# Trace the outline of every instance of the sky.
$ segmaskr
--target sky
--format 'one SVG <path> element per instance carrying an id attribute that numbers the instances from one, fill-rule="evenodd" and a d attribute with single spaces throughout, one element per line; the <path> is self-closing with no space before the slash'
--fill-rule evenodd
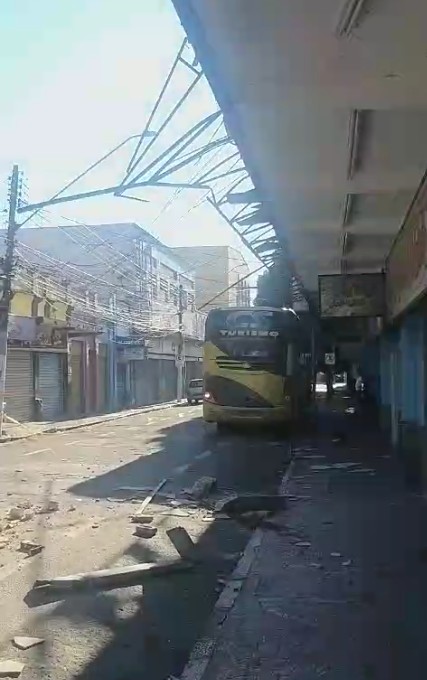
<path id="1" fill-rule="evenodd" d="M 19 0 L 2 0 L 0 32 L 0 182 L 4 177 L 3 188 L 13 163 L 18 163 L 24 174 L 30 203 L 46 199 L 102 155 L 128 137 L 141 131 L 184 37 L 183 31 L 170 0 Z M 206 202 L 200 202 L 201 194 L 194 190 L 183 191 L 176 198 L 170 190 L 157 189 L 133 194 L 150 202 L 144 203 L 117 198 L 101 198 L 65 205 L 46 214 L 44 223 L 53 225 L 72 219 L 91 224 L 106 222 L 136 221 L 168 245 L 232 245 L 244 253 L 252 270 L 259 263 L 243 246 L 239 238 Z M 207 113 L 215 110 L 216 105 L 207 84 L 203 83 L 189 100 L 162 141 L 166 146 Z M 132 150 L 131 143 L 74 189 L 81 191 L 114 184 L 121 177 Z M 171 93 L 159 115 L 159 120 L 174 103 L 189 80 L 184 68 L 174 81 Z"/>

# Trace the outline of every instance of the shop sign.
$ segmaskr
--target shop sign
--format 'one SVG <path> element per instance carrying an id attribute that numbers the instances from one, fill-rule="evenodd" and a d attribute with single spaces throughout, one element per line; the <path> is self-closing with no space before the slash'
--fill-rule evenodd
<path id="1" fill-rule="evenodd" d="M 147 358 L 147 348 L 143 346 L 131 346 L 123 347 L 122 345 L 122 352 L 124 360 L 143 360 Z"/>
<path id="2" fill-rule="evenodd" d="M 36 335 L 36 320 L 32 317 L 25 317 L 13 315 L 9 315 L 8 338 L 8 342 L 12 345 L 29 345 L 34 343 Z"/>
<path id="3" fill-rule="evenodd" d="M 46 327 L 46 326 L 38 329 L 34 343 L 34 346 L 39 347 L 43 347 L 58 348 L 65 349 L 67 345 L 67 332 L 63 329 L 58 329 L 54 327 Z"/>
<path id="4" fill-rule="evenodd" d="M 427 289 L 427 253 L 426 208 L 426 190 L 424 189 L 419 195 L 410 209 L 403 226 L 394 243 L 386 263 L 386 296 L 388 317 L 392 319 L 401 313 Z"/>
<path id="5" fill-rule="evenodd" d="M 385 309 L 384 277 L 382 273 L 365 273 L 365 274 L 319 275 L 319 299 L 321 318 L 366 317 L 379 317 L 384 315 Z"/>

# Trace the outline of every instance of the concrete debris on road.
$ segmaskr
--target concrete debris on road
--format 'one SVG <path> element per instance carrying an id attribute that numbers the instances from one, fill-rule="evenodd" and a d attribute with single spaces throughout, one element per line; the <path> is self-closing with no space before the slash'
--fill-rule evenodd
<path id="1" fill-rule="evenodd" d="M 157 533 L 157 529 L 158 528 L 147 525 L 142 524 L 137 526 L 136 527 L 134 533 L 137 537 L 148 539 L 153 538 Z"/>
<path id="2" fill-rule="evenodd" d="M 216 501 L 214 508 L 215 515 L 218 517 L 220 513 L 226 514 L 224 511 L 224 506 L 232 500 L 237 499 L 238 495 L 234 493 L 235 494 L 229 494 Z"/>
<path id="3" fill-rule="evenodd" d="M 18 661 L 10 660 L 0 660 L 0 678 L 14 678 L 19 677 L 24 669 L 25 666 L 26 665 Z"/>
<path id="4" fill-rule="evenodd" d="M 199 478 L 187 492 L 190 497 L 196 500 L 201 500 L 210 494 L 216 487 L 217 481 L 215 477 L 209 476 L 204 476 Z"/>
<path id="5" fill-rule="evenodd" d="M 6 520 L 13 521 L 22 521 L 24 517 L 25 513 L 24 509 L 20 507 L 11 507 L 13 508 L 9 508 L 6 514 Z"/>
<path id="6" fill-rule="evenodd" d="M 31 520 L 34 516 L 34 511 L 30 509 L 25 508 L 20 505 L 20 506 L 9 508 L 6 514 L 6 520 L 13 522 L 25 522 Z M 9 528 L 7 524 L 2 527 L 2 529 Z"/>
<path id="7" fill-rule="evenodd" d="M 141 524 L 149 524 L 154 521 L 152 520 L 155 518 L 151 515 L 141 515 L 137 514 L 139 515 L 132 515 L 130 518 L 132 523 Z"/>
<path id="8" fill-rule="evenodd" d="M 173 560 L 156 563 L 143 563 L 127 566 L 81 573 L 65 576 L 61 576 L 48 579 L 37 579 L 34 584 L 33 588 L 47 588 L 51 590 L 82 590 L 86 588 L 107 588 L 126 587 L 136 585 L 146 578 L 167 575 L 188 570 L 194 567 L 189 561 L 177 560 Z"/>
<path id="9" fill-rule="evenodd" d="M 40 508 L 37 510 L 37 514 L 48 514 L 56 512 L 59 510 L 59 503 L 56 501 L 51 500 L 46 503 Z"/>
<path id="10" fill-rule="evenodd" d="M 19 551 L 24 553 L 29 556 L 33 556 L 38 554 L 44 549 L 43 545 L 30 541 L 22 541 L 20 544 Z"/>
<path id="11" fill-rule="evenodd" d="M 278 511 L 285 508 L 286 502 L 286 496 L 282 495 L 249 494 L 237 496 L 225 501 L 222 505 L 221 512 L 231 515 L 241 515 L 244 513 L 261 511 L 269 513 Z"/>
<path id="12" fill-rule="evenodd" d="M 185 559 L 194 559 L 196 548 L 195 544 L 184 527 L 174 527 L 166 532 L 169 538 L 180 556 Z"/>
<path id="13" fill-rule="evenodd" d="M 44 639 L 36 637 L 20 636 L 15 636 L 12 641 L 14 646 L 21 650 L 26 650 L 44 643 Z"/>

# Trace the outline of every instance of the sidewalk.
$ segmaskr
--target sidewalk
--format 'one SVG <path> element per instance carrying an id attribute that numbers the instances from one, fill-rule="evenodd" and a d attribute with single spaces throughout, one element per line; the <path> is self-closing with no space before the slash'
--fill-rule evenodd
<path id="1" fill-rule="evenodd" d="M 251 560 L 246 579 L 229 583 L 228 588 L 238 592 L 236 599 L 218 601 L 208 636 L 197 645 L 182 677 L 186 680 L 313 680 L 321 677 L 331 680 L 421 680 L 427 677 L 427 646 L 425 640 L 427 621 L 427 504 L 422 497 L 404 489 L 402 473 L 379 435 L 373 432 L 356 416 L 324 412 L 320 417 L 321 429 L 317 435 L 295 445 L 295 458 L 284 493 L 289 494 L 287 509 L 273 519 L 277 529 L 260 529 L 243 559 Z M 331 441 L 339 430 L 341 441 Z"/>
<path id="2" fill-rule="evenodd" d="M 181 402 L 173 401 L 132 409 L 125 410 L 117 412 L 84 417 L 68 420 L 44 422 L 32 422 L 16 424 L 5 422 L 5 435 L 0 439 L 0 443 L 4 443 L 21 439 L 24 439 L 41 434 L 59 432 L 83 428 L 140 414 L 182 406 L 187 402 Z"/>

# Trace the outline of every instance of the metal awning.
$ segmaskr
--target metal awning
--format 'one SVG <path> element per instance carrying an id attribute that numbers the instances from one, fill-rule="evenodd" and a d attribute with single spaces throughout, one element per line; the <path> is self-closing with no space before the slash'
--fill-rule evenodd
<path id="1" fill-rule="evenodd" d="M 380 271 L 410 202 L 425 171 L 427 155 L 427 91 L 425 87 L 427 4 L 424 0 L 389 0 L 385 3 L 378 0 L 297 0 L 172 0 L 223 112 L 228 130 L 236 142 L 253 180 L 250 211 L 239 216 L 239 227 L 246 235 L 261 236 L 260 247 L 288 247 L 297 272 L 307 290 L 316 291 L 318 273 Z M 262 233 L 263 225 L 273 223 L 275 235 Z M 249 196 L 232 197 L 234 203 Z"/>

